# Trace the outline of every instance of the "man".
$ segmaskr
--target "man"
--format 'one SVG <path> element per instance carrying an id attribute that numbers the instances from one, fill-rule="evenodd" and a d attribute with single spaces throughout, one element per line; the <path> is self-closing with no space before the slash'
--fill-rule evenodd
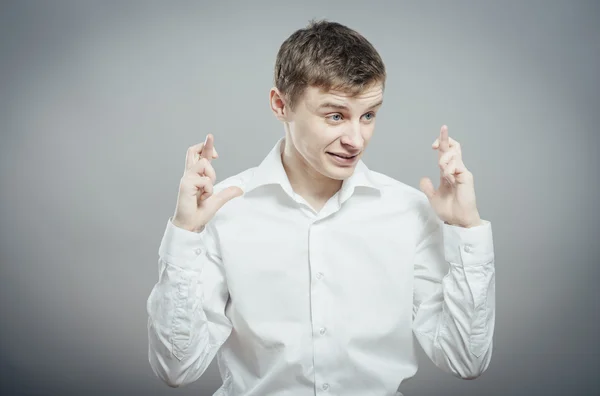
<path id="1" fill-rule="evenodd" d="M 422 178 L 419 190 L 367 168 L 361 158 L 373 134 L 376 116 L 382 104 L 386 72 L 379 54 L 362 35 L 338 23 L 321 21 L 293 33 L 280 47 L 275 65 L 275 85 L 270 92 L 270 107 L 286 131 L 261 164 L 214 185 L 216 176 L 210 162 L 218 157 L 211 134 L 204 143 L 189 148 L 174 216 L 169 219 L 159 250 L 159 279 L 148 299 L 149 360 L 154 373 L 173 388 L 198 380 L 216 355 L 224 384 L 214 395 L 341 395 L 346 396 L 395 395 L 401 382 L 418 371 L 413 334 L 429 357 L 440 368 L 460 378 L 474 379 L 487 369 L 491 358 L 495 313 L 494 257 L 490 222 L 480 219 L 475 200 L 473 177 L 463 163 L 460 144 L 449 136 L 445 125 L 431 147 L 439 152 L 440 186 L 436 191 L 428 178 Z"/>

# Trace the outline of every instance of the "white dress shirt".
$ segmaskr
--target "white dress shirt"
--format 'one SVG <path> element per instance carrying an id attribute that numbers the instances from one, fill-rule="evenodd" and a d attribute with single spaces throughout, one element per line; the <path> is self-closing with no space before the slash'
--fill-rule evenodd
<path id="1" fill-rule="evenodd" d="M 417 372 L 417 362 L 413 334 L 434 364 L 459 378 L 476 378 L 487 368 L 491 358 L 495 316 L 495 274 L 491 222 L 470 229 L 448 225 L 439 220 L 423 192 L 368 168 L 360 160 L 353 175 L 344 181 L 341 189 L 318 212 L 293 191 L 281 162 L 282 137 L 259 166 L 249 169 L 218 183 L 214 192 L 235 184 L 245 192 L 222 207 L 201 233 L 192 232 L 174 226 L 169 217 L 159 249 L 159 278 L 147 301 L 150 364 L 155 374 L 173 388 L 198 380 L 216 355 L 223 384 L 214 396 L 312 396 L 316 395 L 373 396 L 397 395 L 400 383 Z"/>

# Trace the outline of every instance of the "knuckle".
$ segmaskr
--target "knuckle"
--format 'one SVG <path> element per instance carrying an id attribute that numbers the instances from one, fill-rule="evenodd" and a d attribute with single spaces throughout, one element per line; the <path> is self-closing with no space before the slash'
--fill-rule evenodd
<path id="1" fill-rule="evenodd" d="M 205 159 L 204 158 L 200 158 L 193 166 L 193 170 L 196 172 L 198 172 L 203 169 L 206 169 L 206 165 L 207 163 Z"/>
<path id="2" fill-rule="evenodd" d="M 197 174 L 196 170 L 194 166 L 190 166 L 184 173 L 184 177 L 187 178 L 194 177 L 194 175 L 198 175 Z"/>
<path id="3" fill-rule="evenodd" d="M 180 188 L 184 188 L 187 189 L 195 184 L 190 178 L 182 178 L 181 182 L 180 183 Z"/>
<path id="4" fill-rule="evenodd" d="M 193 173 L 194 172 L 190 172 L 186 175 L 185 176 L 183 181 L 186 183 L 191 183 L 193 184 L 197 182 L 198 181 L 197 174 Z"/>

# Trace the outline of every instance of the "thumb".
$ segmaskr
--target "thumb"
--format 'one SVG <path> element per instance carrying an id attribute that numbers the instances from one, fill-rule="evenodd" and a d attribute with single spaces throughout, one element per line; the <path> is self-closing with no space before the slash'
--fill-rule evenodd
<path id="1" fill-rule="evenodd" d="M 238 197 L 243 195 L 243 190 L 236 186 L 230 186 L 217 193 L 216 196 L 218 198 L 217 203 L 218 210 L 226 203 L 234 198 Z"/>
<path id="2" fill-rule="evenodd" d="M 431 200 L 435 194 L 435 190 L 432 182 L 429 178 L 425 177 L 420 180 L 420 184 L 419 186 L 421 191 L 426 195 L 429 200 Z"/>

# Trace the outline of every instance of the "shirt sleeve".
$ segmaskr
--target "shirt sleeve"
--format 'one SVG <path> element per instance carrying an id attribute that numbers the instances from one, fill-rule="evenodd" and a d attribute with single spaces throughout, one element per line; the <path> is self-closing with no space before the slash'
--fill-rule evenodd
<path id="1" fill-rule="evenodd" d="M 413 331 L 422 348 L 436 366 L 460 378 L 471 379 L 478 377 L 488 368 L 492 353 L 492 343 L 495 320 L 495 265 L 491 225 L 490 221 L 482 220 L 483 224 L 472 228 L 466 228 L 443 223 L 428 204 L 428 209 L 424 211 L 424 226 L 416 248 L 414 267 L 414 282 Z"/>
<path id="2" fill-rule="evenodd" d="M 200 232 L 193 232 L 174 226 L 170 217 L 159 248 L 159 277 L 151 292 L 147 301 L 149 352 L 149 362 L 154 373 L 171 387 L 183 386 L 195 381 L 202 375 L 231 332 L 232 324 L 225 314 L 225 309 L 229 296 L 223 265 L 216 246 L 213 228 L 209 224 Z"/>

